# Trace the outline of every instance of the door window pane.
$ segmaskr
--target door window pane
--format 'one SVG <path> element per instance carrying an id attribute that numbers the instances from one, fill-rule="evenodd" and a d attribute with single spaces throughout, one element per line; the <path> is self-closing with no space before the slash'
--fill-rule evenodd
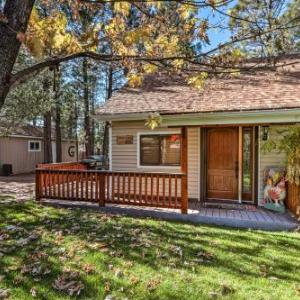
<path id="1" fill-rule="evenodd" d="M 252 128 L 243 128 L 243 175 L 242 182 L 243 200 L 251 200 L 252 196 Z"/>

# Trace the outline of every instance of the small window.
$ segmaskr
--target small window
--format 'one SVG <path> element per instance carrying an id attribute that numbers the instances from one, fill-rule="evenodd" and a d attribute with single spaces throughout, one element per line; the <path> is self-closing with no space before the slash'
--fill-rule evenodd
<path id="1" fill-rule="evenodd" d="M 180 166 L 180 150 L 181 140 L 180 135 L 176 134 L 171 134 L 167 135 L 140 135 L 140 165 L 145 166 Z"/>
<path id="2" fill-rule="evenodd" d="M 31 152 L 40 152 L 41 150 L 41 142 L 39 141 L 29 141 L 28 144 L 28 151 Z"/>
<path id="3" fill-rule="evenodd" d="M 252 167 L 253 159 L 252 155 L 253 151 L 253 128 L 243 128 L 243 136 L 242 140 L 243 144 L 242 161 L 243 166 L 242 169 L 242 196 L 243 200 L 251 201 L 252 199 L 252 178 L 253 176 L 252 171 L 253 165 Z"/>

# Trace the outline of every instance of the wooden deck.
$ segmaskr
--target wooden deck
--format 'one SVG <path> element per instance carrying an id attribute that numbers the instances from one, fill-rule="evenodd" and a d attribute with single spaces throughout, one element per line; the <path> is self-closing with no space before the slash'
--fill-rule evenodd
<path id="1" fill-rule="evenodd" d="M 93 203 L 69 201 L 51 200 L 44 199 L 40 202 L 45 205 L 73 208 L 93 209 L 103 213 L 116 214 L 134 217 L 147 217 L 166 220 L 176 221 L 191 222 L 197 224 L 207 224 L 232 227 L 238 228 L 257 229 L 272 231 L 280 231 L 293 230 L 299 227 L 300 223 L 288 212 L 282 214 L 269 211 L 262 208 L 257 208 L 256 210 L 228 209 L 197 207 L 199 208 L 195 209 L 195 205 L 188 209 L 188 214 L 181 214 L 177 209 L 136 206 L 117 204 L 108 204 L 104 207 L 99 207 L 97 204 Z"/>
<path id="2" fill-rule="evenodd" d="M 174 174 L 164 173 L 120 172 L 86 170 L 85 166 L 79 163 L 63 164 L 40 165 L 36 172 L 36 199 L 43 203 L 71 207 L 93 208 L 107 213 L 128 215 L 129 216 L 150 217 L 169 220 L 185 221 L 203 224 L 211 224 L 244 228 L 272 230 L 292 230 L 300 225 L 289 213 L 281 214 L 269 211 L 249 205 L 244 206 L 235 204 L 234 207 L 203 207 L 199 201 L 188 201 L 187 182 L 187 173 L 181 173 Z"/>

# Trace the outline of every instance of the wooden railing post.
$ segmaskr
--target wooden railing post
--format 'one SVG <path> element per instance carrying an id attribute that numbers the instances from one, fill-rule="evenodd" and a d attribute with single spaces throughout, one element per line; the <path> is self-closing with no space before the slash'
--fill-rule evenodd
<path id="1" fill-rule="evenodd" d="M 182 127 L 181 130 L 181 171 L 183 174 L 181 180 L 181 211 L 184 215 L 188 213 L 188 181 L 187 177 L 188 163 L 188 153 L 187 132 L 187 127 Z"/>
<path id="2" fill-rule="evenodd" d="M 293 183 L 288 183 L 288 193 L 286 201 L 287 206 L 290 211 L 298 217 L 300 217 L 300 187 Z"/>
<path id="3" fill-rule="evenodd" d="M 100 177 L 99 182 L 99 206 L 105 206 L 105 178 L 106 174 L 104 173 L 99 173 Z"/>
<path id="4" fill-rule="evenodd" d="M 41 197 L 41 175 L 39 170 L 36 170 L 36 174 L 35 174 L 36 179 L 35 192 L 35 197 L 36 201 L 40 201 Z"/>

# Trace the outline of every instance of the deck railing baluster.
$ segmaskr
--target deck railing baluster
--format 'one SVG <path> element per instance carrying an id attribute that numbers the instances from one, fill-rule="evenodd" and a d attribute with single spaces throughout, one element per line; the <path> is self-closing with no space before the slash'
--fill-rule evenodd
<path id="1" fill-rule="evenodd" d="M 36 174 L 36 183 L 37 181 L 36 191 L 37 199 L 43 198 L 67 200 L 74 200 L 95 202 L 105 206 L 105 202 L 112 203 L 152 206 L 170 208 L 182 208 L 183 204 L 186 208 L 187 202 L 187 176 L 183 174 L 156 173 L 128 172 L 96 171 L 81 169 L 64 169 L 60 170 L 56 168 L 45 169 L 39 168 Z"/>

